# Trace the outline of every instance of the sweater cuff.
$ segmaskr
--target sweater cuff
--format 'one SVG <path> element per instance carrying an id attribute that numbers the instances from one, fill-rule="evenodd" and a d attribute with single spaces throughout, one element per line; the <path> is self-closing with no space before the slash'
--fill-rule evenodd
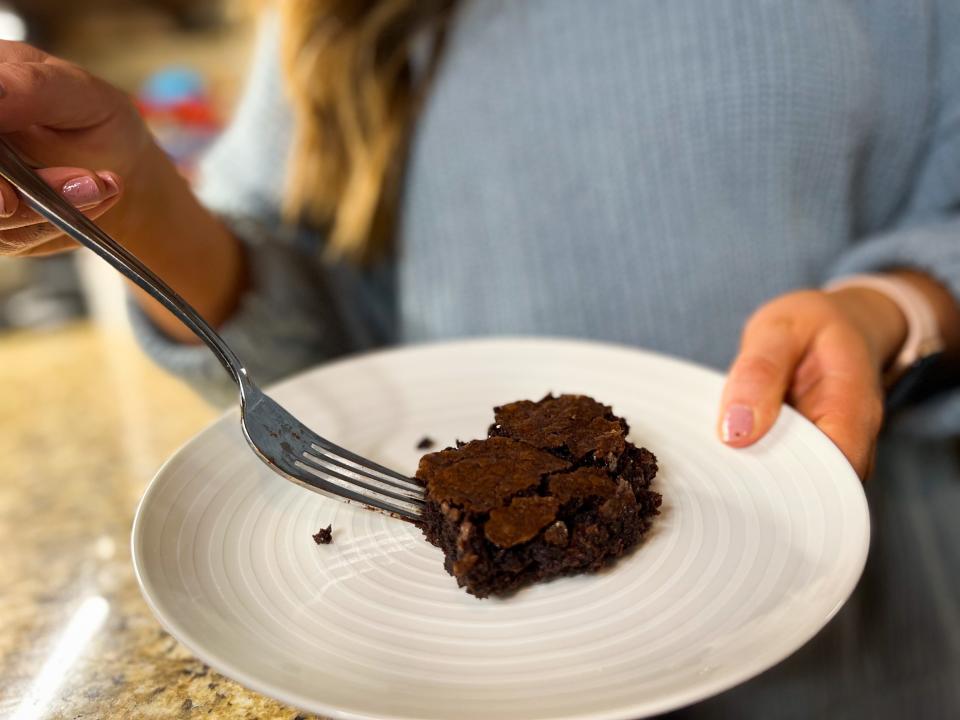
<path id="1" fill-rule="evenodd" d="M 858 273 L 908 269 L 923 272 L 942 284 L 960 305 L 960 219 L 952 218 L 936 223 L 906 228 L 870 238 L 859 243 L 841 257 L 831 269 L 827 279 L 831 280 Z M 960 433 L 960 388 L 944 386 L 941 391 L 926 399 L 909 404 L 890 419 L 890 426 L 899 432 L 932 437 L 954 436 Z"/>
<path id="2" fill-rule="evenodd" d="M 277 233 L 251 219 L 224 216 L 224 220 L 244 245 L 250 282 L 232 317 L 217 330 L 226 343 L 237 353 L 255 382 L 264 385 L 323 360 L 347 352 L 348 343 L 327 292 L 318 260 L 296 244 L 276 237 Z M 232 380 L 206 345 L 188 345 L 172 339 L 156 326 L 132 298 L 127 305 L 134 333 L 147 354 L 162 367 L 182 377 L 211 402 L 222 407 L 237 402 L 237 390 Z"/>

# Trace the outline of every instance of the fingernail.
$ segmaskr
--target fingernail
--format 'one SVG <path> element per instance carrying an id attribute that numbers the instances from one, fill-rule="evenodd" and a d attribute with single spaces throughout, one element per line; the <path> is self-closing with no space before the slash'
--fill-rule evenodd
<path id="1" fill-rule="evenodd" d="M 98 174 L 98 176 L 103 182 L 106 188 L 104 195 L 104 199 L 112 197 L 119 193 L 120 189 L 118 184 L 111 174 Z"/>
<path id="2" fill-rule="evenodd" d="M 747 438 L 752 434 L 754 422 L 754 414 L 752 408 L 744 405 L 735 404 L 728 407 L 721 426 L 721 435 L 724 442 L 730 442 Z"/>
<path id="3" fill-rule="evenodd" d="M 93 204 L 102 200 L 102 194 L 96 182 L 90 177 L 84 176 L 69 181 L 63 186 L 62 191 L 65 196 L 70 200 L 72 204 L 77 206 Z"/>

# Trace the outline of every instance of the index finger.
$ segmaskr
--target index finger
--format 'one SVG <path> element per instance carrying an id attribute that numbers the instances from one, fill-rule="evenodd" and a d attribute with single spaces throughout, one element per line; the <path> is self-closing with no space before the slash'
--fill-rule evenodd
<path id="1" fill-rule="evenodd" d="M 48 54 L 38 48 L 24 42 L 8 40 L 0 40 L 0 62 L 8 62 L 12 61 L 23 62 L 42 62 L 50 58 Z"/>
<path id="2" fill-rule="evenodd" d="M 867 475 L 872 460 L 876 438 L 883 420 L 883 395 L 877 374 L 863 371 L 871 366 L 865 351 L 847 341 L 839 331 L 828 331 L 816 341 L 816 351 L 803 362 L 797 372 L 797 382 L 792 394 L 791 401 L 795 408 L 829 437 L 845 455 L 862 479 Z"/>
<path id="3" fill-rule="evenodd" d="M 117 108 L 116 93 L 109 85 L 71 64 L 51 61 L 35 62 L 0 62 L 0 133 L 10 133 L 24 130 L 35 124 L 56 129 L 72 129 L 88 127 L 105 121 Z"/>
<path id="4" fill-rule="evenodd" d="M 119 194 L 122 186 L 118 175 L 108 171 L 96 171 L 75 167 L 55 167 L 36 169 L 37 175 L 48 185 L 59 193 L 71 204 L 79 208 L 91 208 Z M 26 202 L 22 201 L 13 188 L 4 180 L 0 180 L 0 233 L 19 228 L 46 222 Z M 0 235 L 0 243 L 5 239 Z"/>

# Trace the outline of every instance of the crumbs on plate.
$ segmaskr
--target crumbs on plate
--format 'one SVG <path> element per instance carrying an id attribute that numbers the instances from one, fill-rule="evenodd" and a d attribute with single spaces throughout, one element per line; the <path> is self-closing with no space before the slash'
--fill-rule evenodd
<path id="1" fill-rule="evenodd" d="M 321 528 L 317 533 L 312 536 L 317 545 L 325 544 L 332 544 L 332 525 L 329 525 L 325 528 Z"/>

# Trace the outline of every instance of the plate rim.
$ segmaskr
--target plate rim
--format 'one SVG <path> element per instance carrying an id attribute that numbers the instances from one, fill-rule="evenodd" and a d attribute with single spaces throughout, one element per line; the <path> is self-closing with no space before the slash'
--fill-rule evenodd
<path id="1" fill-rule="evenodd" d="M 350 711 L 261 681 L 233 663 L 230 659 L 208 652 L 182 627 L 156 604 L 148 589 L 151 584 L 144 566 L 144 552 L 137 551 L 141 542 L 144 509 L 157 490 L 169 466 L 202 436 L 231 416 L 238 416 L 238 405 L 232 404 L 176 448 L 157 469 L 146 486 L 136 507 L 130 533 L 131 561 L 141 596 L 162 628 L 204 663 L 226 677 L 253 691 L 303 710 L 324 715 L 336 720 L 416 720 L 417 715 L 372 715 Z M 830 622 L 847 602 L 861 580 L 869 552 L 872 530 L 869 508 L 862 481 L 834 442 L 813 423 L 789 405 L 783 403 L 780 410 L 816 432 L 827 444 L 834 457 L 842 461 L 847 479 L 858 492 L 853 493 L 859 517 L 863 519 L 864 531 L 855 558 L 856 573 L 852 573 L 837 602 L 823 618 L 799 635 L 799 639 L 792 648 L 780 649 L 755 667 L 725 674 L 692 690 L 676 690 L 665 694 L 657 700 L 601 711 L 557 716 L 552 720 L 624 720 L 650 716 L 682 708 L 707 699 L 746 682 L 778 664 L 802 648 Z M 589 348 L 623 351 L 639 354 L 720 378 L 725 376 L 721 371 L 688 359 L 623 343 L 558 336 L 494 335 L 446 340 L 434 340 L 367 350 L 318 363 L 268 385 L 263 389 L 269 394 L 319 372 L 359 361 L 432 350 L 489 344 L 544 345 L 566 344 Z"/>

